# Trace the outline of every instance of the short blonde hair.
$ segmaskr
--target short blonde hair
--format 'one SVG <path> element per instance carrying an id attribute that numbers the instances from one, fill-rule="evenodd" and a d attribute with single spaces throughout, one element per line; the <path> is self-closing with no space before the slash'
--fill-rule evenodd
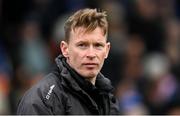
<path id="1" fill-rule="evenodd" d="M 90 32 L 94 30 L 98 27 L 100 27 L 102 30 L 104 35 L 107 35 L 108 29 L 107 15 L 105 11 L 98 11 L 97 9 L 93 9 L 88 8 L 84 9 L 79 10 L 73 14 L 73 15 L 69 17 L 67 21 L 66 20 L 64 28 L 65 32 L 65 41 L 68 42 L 69 40 L 71 31 L 74 30 L 79 27 L 84 27 L 86 29 L 85 32 Z"/>

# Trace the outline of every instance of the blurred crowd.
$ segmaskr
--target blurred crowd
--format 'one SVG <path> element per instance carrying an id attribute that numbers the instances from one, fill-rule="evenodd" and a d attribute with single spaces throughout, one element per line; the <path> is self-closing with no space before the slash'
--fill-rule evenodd
<path id="1" fill-rule="evenodd" d="M 102 73 L 111 80 L 114 87 L 114 94 L 118 101 L 118 105 L 121 113 L 125 115 L 136 114 L 160 114 L 179 114 L 180 116 L 180 32 L 180 4 L 179 0 L 0 0 L 0 83 L 0 114 L 15 114 L 18 102 L 26 90 L 28 89 L 52 69 L 51 68 L 54 64 L 54 58 L 60 53 L 59 46 L 60 41 L 64 38 L 64 29 L 63 31 L 64 22 L 71 13 L 81 8 L 96 8 L 106 10 L 108 14 L 109 28 L 109 32 L 108 39 L 111 43 L 111 48 L 109 56 L 104 65 Z"/>

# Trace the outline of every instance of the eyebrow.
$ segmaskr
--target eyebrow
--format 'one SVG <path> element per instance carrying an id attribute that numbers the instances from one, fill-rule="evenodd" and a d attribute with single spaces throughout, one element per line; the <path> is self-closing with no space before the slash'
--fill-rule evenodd
<path id="1" fill-rule="evenodd" d="M 77 44 L 80 43 L 89 43 L 89 42 L 81 40 L 82 41 L 78 41 Z M 92 43 L 98 43 L 103 44 L 105 43 L 100 41 L 96 41 Z"/>

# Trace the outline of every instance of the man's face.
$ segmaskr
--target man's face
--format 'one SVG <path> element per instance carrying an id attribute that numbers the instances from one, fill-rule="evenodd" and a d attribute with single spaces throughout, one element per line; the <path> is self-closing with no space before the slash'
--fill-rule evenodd
<path id="1" fill-rule="evenodd" d="M 110 47 L 110 43 L 108 42 L 107 44 L 106 40 L 106 36 L 103 35 L 103 31 L 98 27 L 93 31 L 92 32 L 84 33 L 85 29 L 81 27 L 77 28 L 73 31 L 71 33 L 69 42 L 67 43 L 63 41 L 61 43 L 61 50 L 63 54 L 67 59 L 68 64 L 74 69 L 82 76 L 88 79 L 93 78 L 95 78 L 100 71 L 103 65 L 105 58 L 107 58 Z"/>

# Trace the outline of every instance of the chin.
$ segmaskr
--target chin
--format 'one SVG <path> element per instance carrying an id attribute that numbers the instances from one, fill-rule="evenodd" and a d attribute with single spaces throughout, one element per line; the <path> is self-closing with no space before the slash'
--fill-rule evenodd
<path id="1" fill-rule="evenodd" d="M 81 75 L 86 78 L 93 78 L 97 76 L 97 74 L 95 73 L 88 73 Z"/>
<path id="2" fill-rule="evenodd" d="M 85 78 L 95 78 L 97 75 L 99 71 L 99 70 L 94 69 L 92 70 L 83 69 L 76 71 L 82 76 Z"/>

